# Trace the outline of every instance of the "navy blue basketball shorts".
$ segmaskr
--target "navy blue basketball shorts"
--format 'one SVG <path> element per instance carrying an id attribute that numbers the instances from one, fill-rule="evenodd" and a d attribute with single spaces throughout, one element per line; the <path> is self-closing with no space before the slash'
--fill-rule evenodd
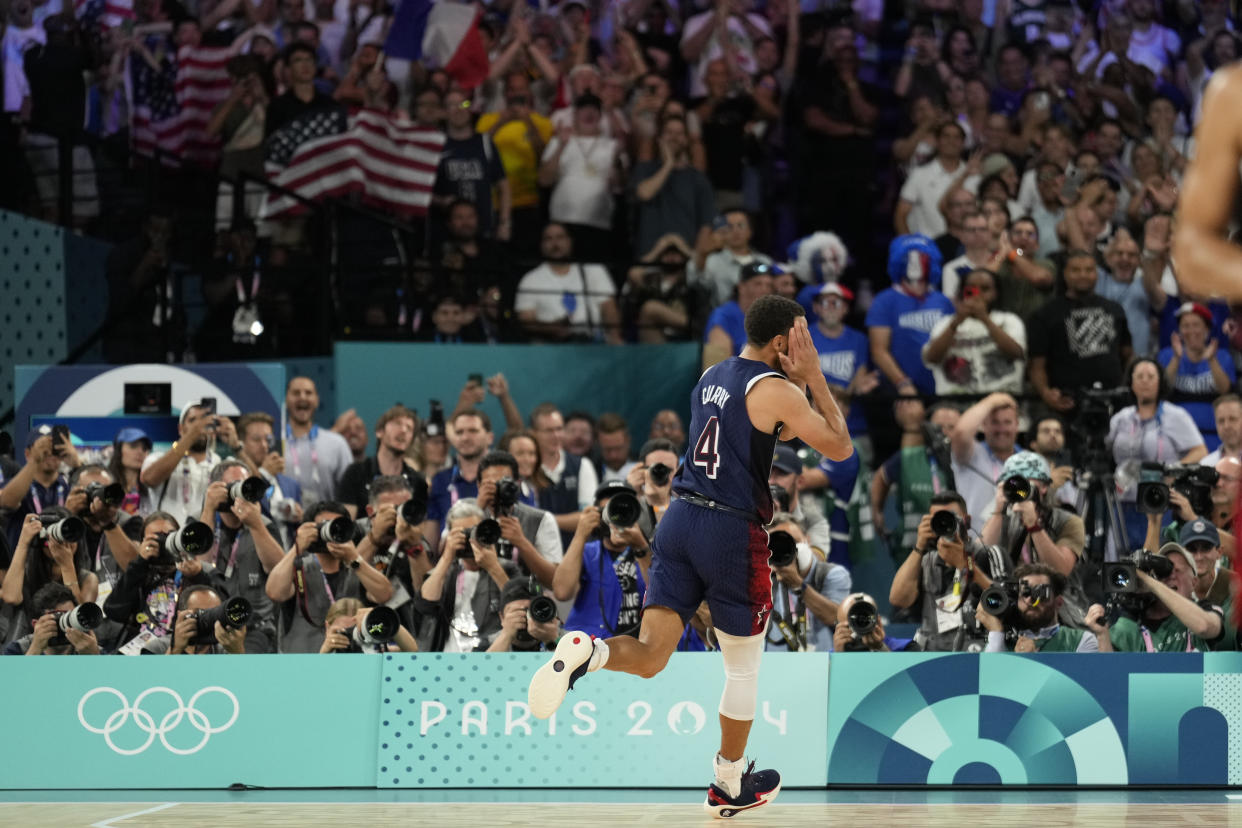
<path id="1" fill-rule="evenodd" d="M 763 527 L 738 515 L 674 500 L 659 525 L 652 543 L 653 555 L 644 607 L 661 606 L 674 610 L 687 623 L 705 598 L 708 603 L 714 627 L 731 636 L 751 636 L 763 633 L 772 608 L 768 537 Z"/>

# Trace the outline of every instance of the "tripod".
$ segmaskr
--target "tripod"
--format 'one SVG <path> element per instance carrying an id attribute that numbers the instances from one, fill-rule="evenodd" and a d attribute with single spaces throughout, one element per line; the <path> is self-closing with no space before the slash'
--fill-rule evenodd
<path id="1" fill-rule="evenodd" d="M 1086 544 L 1083 557 L 1084 572 L 1082 581 L 1084 590 L 1091 602 L 1102 602 L 1104 598 L 1102 580 L 1103 563 L 1117 561 L 1119 548 L 1129 552 L 1129 543 L 1116 494 L 1114 476 L 1107 457 L 1090 457 L 1079 479 L 1078 513 L 1082 515 L 1086 531 Z M 1110 548 L 1108 542 L 1110 535 L 1114 542 Z"/>

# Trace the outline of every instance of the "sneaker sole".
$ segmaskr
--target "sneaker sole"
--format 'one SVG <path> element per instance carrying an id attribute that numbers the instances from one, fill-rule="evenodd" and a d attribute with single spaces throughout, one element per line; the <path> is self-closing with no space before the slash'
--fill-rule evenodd
<path id="1" fill-rule="evenodd" d="M 776 787 L 770 791 L 759 795 L 759 800 L 751 804 L 742 806 L 728 805 L 730 804 L 713 805 L 709 797 L 703 804 L 703 809 L 717 819 L 729 819 L 745 811 L 756 809 L 770 803 L 779 793 L 782 787 L 779 782 Z"/>
<path id="2" fill-rule="evenodd" d="M 589 635 L 580 632 L 567 634 L 558 643 L 552 659 L 538 670 L 531 680 L 528 691 L 528 705 L 532 714 L 538 719 L 547 719 L 559 708 L 570 686 L 572 674 L 589 660 L 593 652 L 593 644 Z"/>

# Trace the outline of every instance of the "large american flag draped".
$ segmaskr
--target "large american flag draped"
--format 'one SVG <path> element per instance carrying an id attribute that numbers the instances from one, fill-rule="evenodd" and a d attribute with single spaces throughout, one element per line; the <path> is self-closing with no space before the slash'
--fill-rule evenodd
<path id="1" fill-rule="evenodd" d="M 131 141 L 136 152 L 153 157 L 157 148 L 168 155 L 160 155 L 160 161 L 173 167 L 177 165 L 183 150 L 185 137 L 176 95 L 176 62 L 170 49 L 171 44 L 166 35 L 151 35 L 144 39 L 144 45 L 157 62 L 158 68 L 154 67 L 141 55 L 131 51 L 127 76 L 131 118 Z"/>
<path id="2" fill-rule="evenodd" d="M 232 47 L 184 46 L 178 51 L 175 90 L 183 127 L 182 147 L 184 160 L 206 165 L 213 165 L 219 160 L 220 142 L 218 137 L 208 137 L 206 127 L 215 108 L 229 97 L 232 85 L 227 70 L 227 63 L 234 53 Z"/>
<path id="3" fill-rule="evenodd" d="M 421 127 L 378 110 L 364 109 L 347 116 L 342 109 L 334 108 L 309 113 L 281 127 L 267 139 L 267 167 L 270 181 L 313 202 L 355 193 L 364 204 L 405 217 L 425 214 L 430 204 L 436 169 L 445 140 L 443 133 Z M 262 213 L 265 218 L 298 215 L 306 208 L 292 197 L 276 194 L 267 197 Z"/>

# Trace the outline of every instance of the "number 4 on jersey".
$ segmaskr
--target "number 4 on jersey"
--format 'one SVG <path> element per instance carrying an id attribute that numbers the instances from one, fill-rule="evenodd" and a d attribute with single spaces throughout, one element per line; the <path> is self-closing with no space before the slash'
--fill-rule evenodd
<path id="1" fill-rule="evenodd" d="M 696 443 L 693 455 L 693 464 L 703 467 L 706 477 L 712 480 L 716 479 L 720 460 L 718 449 L 719 419 L 713 415 L 707 422 Z"/>

